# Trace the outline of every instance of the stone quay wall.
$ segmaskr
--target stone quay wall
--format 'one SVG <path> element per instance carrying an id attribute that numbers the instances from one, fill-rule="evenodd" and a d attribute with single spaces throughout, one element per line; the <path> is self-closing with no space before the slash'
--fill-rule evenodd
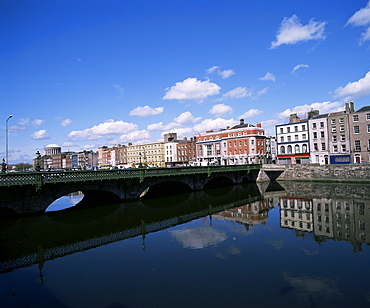
<path id="1" fill-rule="evenodd" d="M 370 164 L 352 164 L 340 165 L 334 164 L 330 165 L 308 164 L 295 164 L 275 165 L 265 164 L 261 170 L 257 179 L 257 181 L 264 181 L 269 179 L 265 172 L 269 170 L 279 170 L 283 171 L 277 180 L 290 181 L 326 181 L 349 182 L 366 182 L 370 183 Z"/>

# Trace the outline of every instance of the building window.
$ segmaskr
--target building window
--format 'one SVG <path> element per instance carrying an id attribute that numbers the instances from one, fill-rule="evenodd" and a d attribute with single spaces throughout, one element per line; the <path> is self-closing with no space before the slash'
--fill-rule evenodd
<path id="1" fill-rule="evenodd" d="M 283 128 L 280 128 L 280 133 L 283 133 Z"/>
<path id="2" fill-rule="evenodd" d="M 302 131 L 305 131 L 306 130 L 305 125 L 302 125 Z"/>
<path id="3" fill-rule="evenodd" d="M 302 134 L 302 140 L 306 140 L 306 134 Z"/>
<path id="4" fill-rule="evenodd" d="M 287 152 L 288 154 L 292 154 L 292 147 L 290 144 L 287 148 Z"/>
<path id="5" fill-rule="evenodd" d="M 298 130 L 298 126 L 294 126 L 294 131 L 297 132 Z"/>
<path id="6" fill-rule="evenodd" d="M 358 115 L 353 115 L 353 122 L 358 122 Z"/>
<path id="7" fill-rule="evenodd" d="M 295 141 L 298 141 L 299 140 L 298 135 L 295 135 Z"/>
<path id="8" fill-rule="evenodd" d="M 290 133 L 290 127 L 287 127 L 287 132 Z"/>
<path id="9" fill-rule="evenodd" d="M 333 145 L 333 152 L 336 153 L 338 152 L 338 146 L 337 145 Z"/>
<path id="10" fill-rule="evenodd" d="M 317 151 L 318 149 L 318 144 L 316 143 L 314 143 L 314 150 Z"/>
<path id="11" fill-rule="evenodd" d="M 291 142 L 291 136 L 286 137 L 288 138 L 288 142 Z"/>
<path id="12" fill-rule="evenodd" d="M 308 148 L 306 144 L 303 144 L 302 149 L 303 152 L 306 153 L 308 152 Z"/>
<path id="13" fill-rule="evenodd" d="M 332 127 L 332 132 L 334 132 L 335 133 L 336 131 L 336 127 L 334 127 L 336 126 Z"/>
<path id="14" fill-rule="evenodd" d="M 345 128 L 344 130 L 344 125 L 341 125 L 340 127 L 340 131 L 343 132 L 344 132 Z"/>
<path id="15" fill-rule="evenodd" d="M 324 152 L 326 149 L 326 144 L 325 143 L 321 143 L 321 148 Z"/>
<path id="16" fill-rule="evenodd" d="M 367 132 L 370 133 L 370 125 L 367 125 Z"/>
<path id="17" fill-rule="evenodd" d="M 360 140 L 355 140 L 355 151 L 361 151 Z"/>
<path id="18" fill-rule="evenodd" d="M 360 133 L 359 126 L 354 126 L 354 132 L 355 134 L 359 134 Z"/>
<path id="19" fill-rule="evenodd" d="M 346 145 L 344 144 L 341 145 L 342 152 L 346 152 Z"/>
<path id="20" fill-rule="evenodd" d="M 341 135 L 341 140 L 343 143 L 346 139 L 345 140 L 345 135 Z"/>
<path id="21" fill-rule="evenodd" d="M 323 131 L 321 131 L 321 138 L 325 138 L 325 132 Z"/>
<path id="22" fill-rule="evenodd" d="M 320 128 L 323 128 L 324 126 L 324 122 L 320 122 Z"/>
<path id="23" fill-rule="evenodd" d="M 331 119 L 331 124 L 336 124 L 336 120 L 335 119 Z"/>
<path id="24" fill-rule="evenodd" d="M 316 123 L 312 123 L 312 128 L 315 129 L 316 129 Z"/>
<path id="25" fill-rule="evenodd" d="M 332 141 L 335 142 L 337 142 L 337 136 L 335 135 L 332 136 Z"/>
<path id="26" fill-rule="evenodd" d="M 317 132 L 313 132 L 313 138 L 316 139 L 317 139 Z"/>
<path id="27" fill-rule="evenodd" d="M 368 141 L 368 150 L 370 150 L 370 138 Z"/>
<path id="28" fill-rule="evenodd" d="M 299 145 L 295 145 L 295 153 L 300 153 Z"/>
<path id="29" fill-rule="evenodd" d="M 340 118 L 339 121 L 339 123 L 342 123 L 340 124 L 344 123 L 344 118 Z"/>
<path id="30" fill-rule="evenodd" d="M 370 113 L 369 113 L 367 114 L 366 115 L 366 120 L 370 120 Z"/>
<path id="31" fill-rule="evenodd" d="M 280 147 L 280 152 L 281 154 L 285 154 L 285 147 L 283 146 Z"/>

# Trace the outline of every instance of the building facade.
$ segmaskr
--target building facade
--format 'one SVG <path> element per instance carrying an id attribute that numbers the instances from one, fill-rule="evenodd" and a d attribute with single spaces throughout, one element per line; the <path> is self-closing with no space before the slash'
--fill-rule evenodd
<path id="1" fill-rule="evenodd" d="M 152 167 L 166 167 L 165 160 L 165 142 L 152 142 L 154 143 L 149 143 L 133 145 L 127 145 L 127 161 L 128 163 L 136 166 L 141 165 Z"/>
<path id="2" fill-rule="evenodd" d="M 279 164 L 299 164 L 310 163 L 309 131 L 308 124 L 308 119 L 301 120 L 296 114 L 291 114 L 290 117 L 289 123 L 287 124 L 276 125 L 276 129 L 277 145 L 278 153 L 277 155 Z"/>
<path id="3" fill-rule="evenodd" d="M 251 124 L 246 124 L 242 118 L 240 124 L 232 127 L 233 128 L 227 127 L 226 129 L 206 131 L 208 132 L 196 135 L 196 154 L 198 163 L 210 165 L 214 164 L 219 165 L 235 165 L 257 163 L 262 163 L 265 159 L 265 132 L 260 123 L 255 126 Z"/>
<path id="4" fill-rule="evenodd" d="M 370 163 L 370 106 L 366 106 L 353 113 L 349 116 L 350 147 L 351 155 L 351 159 L 352 163 L 364 163 L 362 162 Z"/>

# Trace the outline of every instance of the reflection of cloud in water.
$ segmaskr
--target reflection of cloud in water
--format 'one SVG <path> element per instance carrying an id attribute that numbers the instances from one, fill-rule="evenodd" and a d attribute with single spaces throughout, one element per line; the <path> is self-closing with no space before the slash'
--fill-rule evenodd
<path id="1" fill-rule="evenodd" d="M 242 250 L 236 247 L 232 246 L 227 249 L 226 253 L 217 252 L 216 255 L 217 258 L 223 259 L 227 259 L 229 255 L 237 255 L 242 253 Z"/>
<path id="2" fill-rule="evenodd" d="M 214 229 L 210 227 L 201 227 L 197 228 L 194 228 L 170 231 L 171 235 L 176 238 L 176 240 L 182 243 L 185 248 L 197 249 L 201 249 L 206 247 L 210 245 L 214 245 L 218 243 L 223 242 L 227 237 L 225 233 L 221 231 Z"/>
<path id="3" fill-rule="evenodd" d="M 307 255 L 313 256 L 314 255 L 318 255 L 319 253 L 317 250 L 311 251 L 307 249 L 303 249 L 303 250 L 306 254 Z"/>
<path id="4" fill-rule="evenodd" d="M 289 286 L 282 289 L 280 293 L 286 293 L 290 291 L 294 292 L 298 299 L 300 303 L 306 306 L 315 306 L 315 301 L 322 303 L 322 301 L 331 301 L 334 299 L 338 299 L 340 295 L 336 282 L 333 280 L 325 278 L 314 278 L 306 276 L 294 277 L 287 273 L 283 273 L 284 280 L 288 282 Z"/>
<path id="5" fill-rule="evenodd" d="M 284 242 L 285 241 L 279 240 L 281 241 L 270 239 L 272 240 L 268 240 L 267 243 L 268 244 L 274 247 L 275 250 L 281 250 L 283 248 Z"/>
<path id="6" fill-rule="evenodd" d="M 77 195 L 71 195 L 69 196 L 69 200 L 71 203 L 71 204 L 75 205 L 81 201 L 81 200 L 84 196 L 83 194 L 79 194 Z"/>

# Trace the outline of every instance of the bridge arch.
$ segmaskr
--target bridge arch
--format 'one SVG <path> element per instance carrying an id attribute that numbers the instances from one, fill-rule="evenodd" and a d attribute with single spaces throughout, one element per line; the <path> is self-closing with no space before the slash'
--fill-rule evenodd
<path id="1" fill-rule="evenodd" d="M 50 205 L 59 198 L 75 192 L 81 191 L 84 196 L 80 202 L 75 205 L 77 208 L 96 206 L 122 202 L 122 192 L 118 189 L 113 186 L 103 182 L 98 185 L 95 183 L 81 183 L 67 184 L 61 185 L 57 184 L 52 188 L 49 187 L 45 196 L 39 204 L 40 211 L 45 212 Z"/>

